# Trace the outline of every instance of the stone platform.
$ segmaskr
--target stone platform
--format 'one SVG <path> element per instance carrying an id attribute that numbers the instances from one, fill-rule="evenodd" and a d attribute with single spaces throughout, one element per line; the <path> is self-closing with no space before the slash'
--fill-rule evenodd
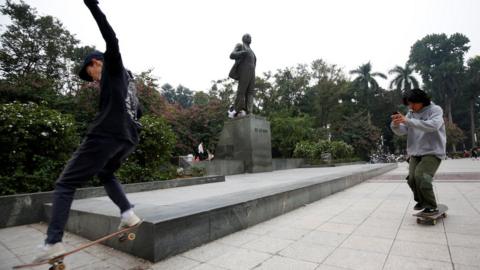
<path id="1" fill-rule="evenodd" d="M 367 180 L 396 168 L 396 164 L 367 164 L 328 168 L 320 168 L 298 169 L 251 174 L 228 176 L 225 182 L 162 190 L 134 193 L 128 195 L 136 210 L 137 214 L 144 219 L 144 224 L 138 229 L 136 241 L 120 244 L 114 239 L 105 244 L 117 249 L 154 262 L 164 259 L 275 217 Z M 118 208 L 106 197 L 99 197 L 74 201 L 67 226 L 67 230 L 89 239 L 94 239 L 113 231 L 118 226 Z M 50 206 L 46 204 L 46 215 L 48 218 Z"/>

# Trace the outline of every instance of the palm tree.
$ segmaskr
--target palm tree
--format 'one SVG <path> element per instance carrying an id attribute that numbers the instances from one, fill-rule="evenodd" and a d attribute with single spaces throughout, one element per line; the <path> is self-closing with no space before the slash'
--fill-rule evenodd
<path id="1" fill-rule="evenodd" d="M 360 87 L 363 92 L 364 98 L 367 104 L 367 108 L 370 108 L 370 98 L 372 94 L 378 91 L 379 87 L 378 83 L 374 77 L 379 77 L 383 79 L 387 79 L 387 76 L 385 74 L 378 72 L 372 72 L 372 67 L 370 62 L 367 63 L 360 66 L 356 69 L 350 71 L 350 74 L 358 76 L 354 79 L 354 83 L 360 86 Z"/>
<path id="2" fill-rule="evenodd" d="M 419 84 L 417 80 L 413 75 L 414 70 L 411 64 L 407 62 L 404 67 L 398 66 L 398 65 L 389 71 L 389 74 L 394 75 L 395 75 L 395 78 L 391 81 L 390 86 L 391 89 L 395 88 L 394 87 L 398 90 L 408 91 L 414 88 L 419 88 Z"/>

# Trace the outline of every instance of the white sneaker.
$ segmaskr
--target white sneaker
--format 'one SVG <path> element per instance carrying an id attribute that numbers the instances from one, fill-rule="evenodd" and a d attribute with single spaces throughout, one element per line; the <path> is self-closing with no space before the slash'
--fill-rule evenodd
<path id="1" fill-rule="evenodd" d="M 39 255 L 34 259 L 33 263 L 36 263 L 51 259 L 64 253 L 65 253 L 65 248 L 62 242 L 58 242 L 54 244 L 46 244 L 39 246 L 41 250 Z"/>
<path id="2" fill-rule="evenodd" d="M 132 227 L 136 225 L 141 222 L 141 220 L 131 209 L 121 214 L 121 220 L 118 228 L 119 230 L 125 228 Z"/>
<path id="3" fill-rule="evenodd" d="M 243 117 L 247 115 L 247 114 L 245 110 L 241 110 L 238 115 L 238 116 Z"/>

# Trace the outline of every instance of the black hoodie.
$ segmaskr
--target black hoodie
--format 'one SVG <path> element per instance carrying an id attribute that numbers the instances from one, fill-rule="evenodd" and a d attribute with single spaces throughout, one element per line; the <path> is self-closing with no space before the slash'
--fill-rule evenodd
<path id="1" fill-rule="evenodd" d="M 102 75 L 100 83 L 100 108 L 89 128 L 87 135 L 94 135 L 107 136 L 129 141 L 135 144 L 138 143 L 138 101 L 134 88 L 128 86 L 132 78 L 123 65 L 116 34 L 109 24 L 105 16 L 97 5 L 97 1 L 85 1 L 85 2 L 96 21 L 102 35 L 106 43 L 106 50 L 104 55 Z"/>

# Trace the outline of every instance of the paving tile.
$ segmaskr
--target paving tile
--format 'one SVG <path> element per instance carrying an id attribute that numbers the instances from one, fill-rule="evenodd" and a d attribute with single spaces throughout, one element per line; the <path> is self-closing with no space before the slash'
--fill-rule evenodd
<path id="1" fill-rule="evenodd" d="M 317 263 L 320 263 L 324 261 L 326 257 L 330 255 L 334 251 L 335 247 L 321 245 L 304 241 L 298 241 L 284 249 L 279 254 L 283 256 L 295 259 L 300 260 Z"/>
<path id="2" fill-rule="evenodd" d="M 313 270 L 317 268 L 318 264 L 302 261 L 292 259 L 278 256 L 274 256 L 261 264 L 261 265 L 253 269 L 258 270 Z"/>
<path id="3" fill-rule="evenodd" d="M 243 232 L 259 235 L 265 235 L 270 232 L 276 229 L 277 227 L 274 226 L 261 223 L 247 229 L 243 230 Z"/>
<path id="4" fill-rule="evenodd" d="M 12 258 L 16 257 L 15 254 L 10 251 L 2 246 L 1 244 L 0 247 L 0 261 L 2 261 Z"/>
<path id="5" fill-rule="evenodd" d="M 335 217 L 329 220 L 330 222 L 347 224 L 356 225 L 360 224 L 365 221 L 368 217 L 368 215 L 367 214 L 363 215 L 354 215 L 342 214 L 340 215 Z"/>
<path id="6" fill-rule="evenodd" d="M 242 249 L 237 251 L 223 255 L 210 261 L 209 264 L 222 267 L 228 269 L 237 270 L 241 270 L 250 269 L 260 264 L 265 261 L 273 255 L 265 253 L 251 250 Z"/>
<path id="7" fill-rule="evenodd" d="M 192 270 L 222 270 L 227 269 L 217 266 L 212 265 L 210 264 L 204 263 L 196 267 L 192 268 Z M 169 270 L 166 268 L 159 268 L 159 270 L 161 269 L 162 270 Z M 177 270 L 174 268 L 172 268 L 172 270 Z"/>
<path id="8" fill-rule="evenodd" d="M 128 254 L 123 253 L 122 256 L 114 256 L 104 261 L 106 262 L 113 265 L 120 266 L 120 267 L 128 269 L 141 267 L 149 265 L 150 263 L 144 260 L 137 258 L 134 257 Z"/>
<path id="9" fill-rule="evenodd" d="M 348 224 L 336 223 L 330 222 L 328 222 L 323 224 L 315 230 L 330 232 L 346 234 L 349 234 L 353 232 L 357 227 L 357 225 Z"/>
<path id="10" fill-rule="evenodd" d="M 445 228 L 440 223 L 435 226 L 417 224 L 416 219 L 416 217 L 412 216 L 410 215 L 412 214 L 407 214 L 405 218 L 404 218 L 400 227 L 400 229 L 405 230 L 412 230 L 424 232 L 434 232 L 443 233 L 445 232 Z"/>
<path id="11" fill-rule="evenodd" d="M 455 270 L 478 270 L 479 268 L 480 267 L 472 266 L 468 266 L 460 264 L 454 264 L 455 268 Z"/>
<path id="12" fill-rule="evenodd" d="M 407 257 L 391 255 L 387 259 L 384 270 L 413 270 L 411 269 L 420 270 L 451 270 L 453 269 L 452 264 L 449 262 L 434 261 L 416 258 Z"/>
<path id="13" fill-rule="evenodd" d="M 349 269 L 360 270 L 381 270 L 387 256 L 386 254 L 376 253 L 349 249 L 343 248 L 339 248 L 330 256 L 327 259 L 324 263 L 329 265 L 341 267 Z"/>
<path id="14" fill-rule="evenodd" d="M 343 248 L 347 248 L 365 251 L 376 252 L 381 253 L 388 254 L 393 243 L 393 239 L 381 238 L 369 237 L 359 236 L 355 236 L 351 235 L 341 246 Z"/>
<path id="15" fill-rule="evenodd" d="M 389 228 L 373 226 L 367 226 L 362 224 L 362 225 L 355 230 L 352 235 L 357 236 L 375 237 L 382 238 L 394 239 L 396 235 L 398 230 L 395 228 Z"/>
<path id="16" fill-rule="evenodd" d="M 480 249 L 480 236 L 478 235 L 459 234 L 455 233 L 447 233 L 449 245 L 454 246 L 472 248 L 476 249 Z"/>
<path id="17" fill-rule="evenodd" d="M 302 241 L 304 241 L 318 244 L 323 245 L 336 247 L 340 245 L 348 236 L 348 234 L 344 234 L 332 232 L 317 231 L 313 231 L 302 238 Z"/>
<path id="18" fill-rule="evenodd" d="M 469 234 L 474 235 L 480 236 L 479 223 L 475 224 L 465 224 L 449 223 L 445 223 L 445 230 L 449 233 Z"/>
<path id="19" fill-rule="evenodd" d="M 450 247 L 453 262 L 456 264 L 462 264 L 468 266 L 474 266 L 480 268 L 480 249 L 476 249 L 460 247 Z"/>
<path id="20" fill-rule="evenodd" d="M 220 244 L 221 243 L 228 245 L 239 247 L 249 242 L 259 238 L 259 235 L 245 232 L 246 231 L 241 231 L 224 237 L 217 240 Z"/>
<path id="21" fill-rule="evenodd" d="M 391 251 L 391 255 L 396 255 L 423 259 L 428 257 L 430 260 L 450 262 L 450 255 L 447 246 L 431 244 L 420 243 L 401 241 L 396 240 L 394 243 Z"/>
<path id="22" fill-rule="evenodd" d="M 446 238 L 445 233 L 441 232 L 434 232 L 414 230 L 407 230 L 401 229 L 398 233 L 396 239 L 404 241 L 418 242 L 425 243 L 444 245 L 447 245 L 447 241 Z"/>
<path id="23" fill-rule="evenodd" d="M 11 270 L 13 266 L 24 264 L 27 262 L 24 262 L 15 257 L 11 257 L 9 258 L 1 259 L 0 268 L 0 270 Z"/>
<path id="24" fill-rule="evenodd" d="M 281 228 L 272 231 L 268 233 L 268 236 L 275 238 L 283 239 L 288 240 L 297 240 L 301 238 L 305 235 L 312 231 L 310 230 L 301 229 L 293 228 Z"/>
<path id="25" fill-rule="evenodd" d="M 215 241 L 199 247 L 186 252 L 181 255 L 184 257 L 198 261 L 203 262 L 207 262 L 221 255 L 226 254 L 230 252 L 238 250 L 238 248 L 220 243 Z"/>
<path id="26" fill-rule="evenodd" d="M 74 270 L 101 270 L 105 269 L 114 270 L 122 270 L 126 269 L 103 261 L 99 261 L 91 264 L 86 264 L 82 266 L 74 268 Z M 67 269 L 71 269 L 72 268 L 68 265 Z"/>
<path id="27" fill-rule="evenodd" d="M 342 268 L 334 266 L 327 265 L 325 264 L 321 264 L 320 266 L 315 269 L 316 270 L 346 270 L 346 268 Z"/>
<path id="28" fill-rule="evenodd" d="M 282 250 L 294 242 L 295 241 L 275 238 L 267 236 L 264 236 L 260 238 L 243 245 L 243 248 L 274 254 Z"/>
<path id="29" fill-rule="evenodd" d="M 158 263 L 152 265 L 151 268 L 153 270 L 184 270 L 191 269 L 197 266 L 201 265 L 201 263 L 191 259 L 181 256 L 176 256 Z"/>

